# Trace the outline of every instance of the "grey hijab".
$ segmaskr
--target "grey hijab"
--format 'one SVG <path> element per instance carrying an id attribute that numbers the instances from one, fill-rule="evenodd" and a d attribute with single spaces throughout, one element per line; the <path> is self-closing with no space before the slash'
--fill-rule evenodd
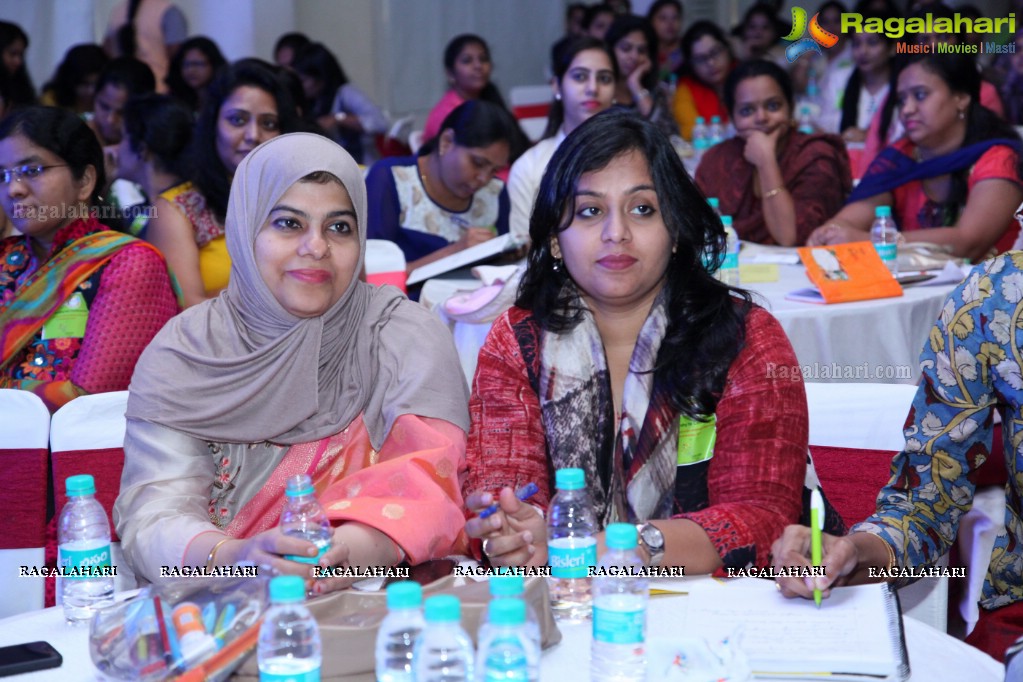
<path id="1" fill-rule="evenodd" d="M 229 286 L 221 296 L 187 310 L 166 325 L 141 356 L 131 382 L 127 418 L 157 423 L 208 441 L 249 443 L 267 441 L 288 444 L 312 441 L 337 433 L 362 413 L 374 448 L 379 449 L 398 415 L 411 414 L 442 419 L 468 430 L 467 389 L 450 333 L 435 316 L 391 287 L 377 288 L 354 279 L 338 301 L 320 318 L 297 318 L 285 311 L 261 278 L 254 257 L 255 236 L 280 197 L 299 179 L 315 171 L 327 171 L 340 179 L 350 195 L 357 217 L 361 251 L 358 266 L 361 272 L 366 249 L 366 190 L 361 170 L 347 152 L 327 138 L 306 132 L 276 137 L 253 150 L 238 167 L 232 183 L 226 218 L 226 241 L 232 261 Z"/>

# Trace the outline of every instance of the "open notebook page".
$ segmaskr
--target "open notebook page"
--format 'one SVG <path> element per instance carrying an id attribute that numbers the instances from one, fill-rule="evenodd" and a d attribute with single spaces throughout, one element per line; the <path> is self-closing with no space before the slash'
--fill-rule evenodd
<path id="1" fill-rule="evenodd" d="M 799 679 L 829 673 L 829 679 L 900 680 L 909 677 L 897 604 L 885 584 L 877 584 L 836 588 L 818 610 L 812 600 L 785 599 L 771 581 L 755 579 L 729 581 L 726 589 L 694 592 L 689 598 L 687 631 L 701 634 L 709 641 L 717 641 L 740 634 L 741 647 L 746 653 L 757 678 L 780 677 Z"/>

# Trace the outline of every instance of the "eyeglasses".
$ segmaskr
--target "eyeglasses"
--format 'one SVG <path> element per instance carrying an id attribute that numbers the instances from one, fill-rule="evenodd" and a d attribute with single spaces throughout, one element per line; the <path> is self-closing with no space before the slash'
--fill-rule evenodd
<path id="1" fill-rule="evenodd" d="M 38 178 L 47 169 L 62 167 L 68 167 L 68 164 L 46 165 L 24 165 L 18 168 L 6 169 L 0 169 L 0 183 L 4 184 L 8 184 L 15 180 L 21 181 L 23 179 L 32 180 Z"/>
<path id="2" fill-rule="evenodd" d="M 717 46 L 706 54 L 697 56 L 698 55 L 693 55 L 692 62 L 694 66 L 705 66 L 721 58 L 727 51 L 725 47 Z"/>

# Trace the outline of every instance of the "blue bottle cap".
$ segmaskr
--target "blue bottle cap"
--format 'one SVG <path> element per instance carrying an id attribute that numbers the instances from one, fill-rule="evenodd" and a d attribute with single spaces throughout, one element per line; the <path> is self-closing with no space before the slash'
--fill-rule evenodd
<path id="1" fill-rule="evenodd" d="M 635 549 L 637 545 L 637 531 L 634 525 L 622 523 L 614 523 L 607 526 L 605 530 L 605 541 L 609 549 L 624 550 L 628 550 Z"/>
<path id="2" fill-rule="evenodd" d="M 564 468 L 556 470 L 555 475 L 555 482 L 557 490 L 576 490 L 585 488 L 585 474 L 583 470 L 579 468 Z"/>
<path id="3" fill-rule="evenodd" d="M 388 609 L 393 610 L 417 608 L 422 604 L 422 590 L 420 584 L 414 581 L 402 581 L 390 584 L 386 591 Z"/>
<path id="4" fill-rule="evenodd" d="M 875 207 L 875 217 L 891 217 L 891 207 L 887 205 L 883 205 Z"/>
<path id="5" fill-rule="evenodd" d="M 305 599 L 305 584 L 303 579 L 298 576 L 277 576 L 271 579 L 269 586 L 270 599 L 272 603 L 286 603 L 303 602 Z"/>
<path id="6" fill-rule="evenodd" d="M 517 626 L 525 623 L 526 613 L 526 607 L 525 602 L 521 599 L 500 599 L 489 603 L 488 610 L 490 622 L 494 625 L 505 626 Z"/>
<path id="7" fill-rule="evenodd" d="M 287 479 L 286 484 L 286 489 L 285 493 L 287 497 L 294 497 L 313 494 L 314 490 L 310 477 L 306 474 L 298 474 Z"/>
<path id="8" fill-rule="evenodd" d="M 731 227 L 733 223 L 732 217 L 729 215 L 721 215 L 721 221 L 724 227 Z"/>
<path id="9" fill-rule="evenodd" d="M 66 479 L 65 484 L 66 495 L 69 497 L 89 495 L 94 495 L 96 492 L 93 475 L 87 474 L 70 476 Z"/>
<path id="10" fill-rule="evenodd" d="M 514 596 L 521 596 L 524 591 L 524 578 L 519 575 L 497 575 L 491 577 L 489 581 L 489 588 L 491 596 L 497 597 Z"/>
<path id="11" fill-rule="evenodd" d="M 719 199 L 716 197 L 710 197 L 707 199 L 708 203 L 712 208 L 717 209 L 719 208 Z"/>
<path id="12" fill-rule="evenodd" d="M 425 599 L 424 609 L 425 620 L 432 623 L 449 622 L 459 621 L 461 608 L 459 599 L 451 595 L 435 595 Z"/>

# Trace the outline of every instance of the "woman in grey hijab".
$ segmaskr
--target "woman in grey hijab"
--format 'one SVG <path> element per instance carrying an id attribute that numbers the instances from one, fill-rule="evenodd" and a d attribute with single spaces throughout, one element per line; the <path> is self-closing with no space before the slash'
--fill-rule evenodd
<path id="1" fill-rule="evenodd" d="M 227 243 L 232 260 L 231 282 L 222 296 L 192 308 L 169 322 L 141 357 L 130 385 L 122 487 L 113 515 L 127 559 L 140 577 L 156 581 L 162 566 L 218 566 L 245 560 L 282 572 L 312 576 L 312 568 L 284 555 L 316 557 L 315 545 L 277 531 L 287 477 L 307 472 L 334 527 L 332 547 L 316 561 L 320 566 L 413 564 L 462 549 L 464 520 L 458 479 L 464 467 L 468 395 L 450 334 L 433 315 L 391 288 L 376 288 L 358 280 L 365 255 L 366 193 L 361 171 L 344 149 L 321 136 L 299 133 L 271 139 L 246 156 L 233 178 L 226 223 Z M 351 580 L 329 579 L 315 582 L 318 592 L 345 586 Z"/>

